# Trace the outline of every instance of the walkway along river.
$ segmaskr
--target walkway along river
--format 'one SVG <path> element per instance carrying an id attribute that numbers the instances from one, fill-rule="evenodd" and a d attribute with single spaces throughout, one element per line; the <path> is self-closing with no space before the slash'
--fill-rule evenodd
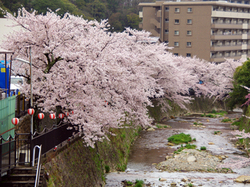
<path id="1" fill-rule="evenodd" d="M 157 128 L 153 131 L 143 131 L 139 138 L 136 141 L 132 148 L 126 171 L 124 172 L 113 172 L 108 174 L 106 178 L 106 187 L 124 186 L 123 181 L 128 181 L 135 182 L 135 180 L 143 180 L 146 187 L 147 186 L 157 187 L 164 186 L 184 186 L 225 187 L 233 187 L 250 186 L 250 183 L 238 183 L 233 180 L 242 175 L 250 176 L 250 166 L 239 169 L 234 169 L 225 173 L 214 173 L 212 166 L 212 161 L 217 161 L 221 163 L 227 162 L 231 159 L 244 159 L 245 153 L 241 150 L 236 148 L 230 140 L 233 137 L 230 132 L 232 131 L 230 123 L 224 123 L 220 121 L 226 117 L 233 119 L 241 117 L 242 113 L 238 112 L 234 112 L 223 117 L 215 118 L 200 117 L 200 115 L 177 118 L 167 121 L 165 125 L 171 126 L 170 128 L 158 129 Z M 184 156 L 180 154 L 173 157 L 173 152 L 181 145 L 169 146 L 167 138 L 175 134 L 183 133 L 189 134 L 197 140 L 191 143 L 196 145 L 198 150 L 202 146 L 206 147 L 207 151 L 202 153 L 209 153 L 209 156 L 204 156 L 204 159 L 200 165 L 205 168 L 203 169 L 192 171 L 192 162 L 198 164 L 202 156 L 198 157 L 196 153 L 192 153 L 184 150 L 185 154 Z M 155 166 L 164 165 L 158 163 L 165 161 L 167 155 L 170 157 L 168 164 L 175 168 L 173 172 L 158 170 Z M 194 122 L 198 122 L 204 125 L 194 126 Z M 188 159 L 181 160 L 181 158 L 186 156 Z M 220 131 L 217 135 L 213 132 Z"/>

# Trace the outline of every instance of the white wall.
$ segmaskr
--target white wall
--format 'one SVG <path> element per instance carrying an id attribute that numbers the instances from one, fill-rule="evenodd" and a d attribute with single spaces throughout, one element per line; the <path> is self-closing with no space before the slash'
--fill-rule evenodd
<path id="1" fill-rule="evenodd" d="M 9 20 L 5 18 L 0 18 L 0 47 L 1 49 L 1 44 L 5 37 L 4 35 L 8 34 L 15 30 L 20 30 L 20 27 L 7 27 L 13 24 L 13 21 L 11 20 Z"/>

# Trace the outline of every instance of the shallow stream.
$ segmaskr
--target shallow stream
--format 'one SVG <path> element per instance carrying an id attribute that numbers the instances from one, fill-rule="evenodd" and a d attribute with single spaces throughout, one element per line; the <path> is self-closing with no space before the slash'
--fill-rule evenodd
<path id="1" fill-rule="evenodd" d="M 130 158 L 129 157 L 127 168 L 125 172 L 115 172 L 109 173 L 106 177 L 106 187 L 123 187 L 122 181 L 126 180 L 128 181 L 143 180 L 146 186 L 158 187 L 169 186 L 173 183 L 176 183 L 176 186 L 183 186 L 188 183 L 192 183 L 194 186 L 215 187 L 219 186 L 223 187 L 224 186 L 233 187 L 250 186 L 250 184 L 237 183 L 233 181 L 236 178 L 241 175 L 250 175 L 250 167 L 234 170 L 235 173 L 212 173 L 190 172 L 174 172 L 172 173 L 155 169 L 155 164 L 164 161 L 166 156 L 174 152 L 178 146 L 168 146 L 168 137 L 182 132 L 186 134 L 190 134 L 192 138 L 196 138 L 196 142 L 191 143 L 197 145 L 198 150 L 202 146 L 206 146 L 207 150 L 214 155 L 225 155 L 229 157 L 228 159 L 239 155 L 244 156 L 245 153 L 235 147 L 230 140 L 232 136 L 230 132 L 230 123 L 222 123 L 221 120 L 225 117 L 219 118 L 211 118 L 195 116 L 189 116 L 187 117 L 182 117 L 169 120 L 163 125 L 168 125 L 172 128 L 162 129 L 157 129 L 154 131 L 143 131 L 132 147 Z M 232 119 L 241 117 L 242 113 L 238 112 L 234 112 L 226 116 Z M 205 127 L 196 127 L 192 124 L 195 122 L 199 122 L 203 123 Z M 214 131 L 221 131 L 222 134 L 218 135 L 214 135 Z M 189 180 L 186 182 L 182 182 L 183 177 Z M 160 177 L 166 179 L 166 181 L 159 181 Z M 213 142 L 213 145 L 209 145 L 208 142 Z"/>

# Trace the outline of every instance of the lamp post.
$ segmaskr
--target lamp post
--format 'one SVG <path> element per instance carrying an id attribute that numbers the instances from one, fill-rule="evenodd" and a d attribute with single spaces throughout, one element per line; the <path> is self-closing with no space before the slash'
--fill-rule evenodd
<path id="1" fill-rule="evenodd" d="M 30 95 L 31 93 L 30 104 L 33 109 L 33 94 L 32 89 L 33 91 L 32 80 L 32 64 L 31 51 L 31 47 L 29 47 L 30 51 L 29 49 L 30 53 L 30 57 L 29 61 L 27 61 L 23 59 L 19 58 L 15 58 L 14 60 L 18 60 L 18 61 L 26 63 L 30 65 Z M 33 115 L 31 115 L 31 126 L 30 130 L 31 134 L 31 140 L 33 137 Z"/>

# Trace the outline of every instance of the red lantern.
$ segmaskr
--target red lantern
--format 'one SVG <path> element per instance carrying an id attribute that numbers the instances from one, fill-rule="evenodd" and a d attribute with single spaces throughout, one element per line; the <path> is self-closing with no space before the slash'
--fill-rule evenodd
<path id="1" fill-rule="evenodd" d="M 62 113 L 60 113 L 59 116 L 60 119 L 63 119 L 64 118 L 64 114 Z"/>
<path id="2" fill-rule="evenodd" d="M 56 118 L 55 114 L 51 114 L 49 115 L 50 119 L 55 119 Z"/>
<path id="3" fill-rule="evenodd" d="M 39 113 L 38 116 L 39 119 L 43 119 L 44 118 L 44 114 L 43 113 Z"/>
<path id="4" fill-rule="evenodd" d="M 34 109 L 30 108 L 29 110 L 28 108 L 28 113 L 29 115 L 33 115 L 34 113 Z"/>
<path id="5" fill-rule="evenodd" d="M 17 118 L 12 118 L 11 122 L 12 122 L 13 125 L 17 125 L 19 123 L 19 119 Z"/>
<path id="6" fill-rule="evenodd" d="M 69 112 L 66 112 L 66 116 L 69 116 Z"/>

